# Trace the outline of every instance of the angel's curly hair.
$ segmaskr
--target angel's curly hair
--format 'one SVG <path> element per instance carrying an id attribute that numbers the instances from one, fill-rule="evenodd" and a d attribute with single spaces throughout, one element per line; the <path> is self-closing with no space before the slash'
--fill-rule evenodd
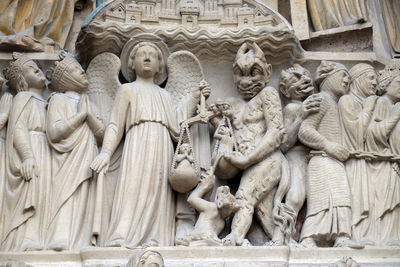
<path id="1" fill-rule="evenodd" d="M 163 68 L 165 63 L 163 57 L 163 55 L 159 47 L 156 45 L 150 42 L 148 42 L 144 41 L 146 42 L 141 42 L 135 45 L 130 54 L 130 58 L 129 63 L 130 61 L 129 68 L 130 70 L 134 72 L 135 72 L 135 70 L 133 64 L 134 60 L 136 56 L 137 50 L 141 47 L 146 46 L 150 46 L 156 50 L 158 55 L 159 65 L 159 69 L 157 73 L 159 73 L 161 72 Z"/>

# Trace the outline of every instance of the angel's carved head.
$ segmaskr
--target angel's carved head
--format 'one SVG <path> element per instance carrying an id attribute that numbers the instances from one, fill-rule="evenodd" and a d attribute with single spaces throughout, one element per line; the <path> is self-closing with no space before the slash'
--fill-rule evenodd
<path id="1" fill-rule="evenodd" d="M 49 70 L 46 74 L 47 77 L 51 82 L 49 86 L 52 90 L 60 92 L 73 91 L 80 93 L 85 92 L 88 88 L 88 81 L 85 72 L 79 63 L 74 57 L 74 56 L 62 50 L 59 55 L 61 61 L 56 61 L 54 67 Z"/>
<path id="2" fill-rule="evenodd" d="M 294 64 L 294 66 L 286 70 L 282 70 L 281 75 L 281 79 L 279 88 L 281 92 L 287 99 L 296 100 L 302 101 L 314 92 L 314 87 L 312 81 L 311 74 L 308 70 L 297 64 Z"/>
<path id="3" fill-rule="evenodd" d="M 267 84 L 272 73 L 272 69 L 271 65 L 267 63 L 264 53 L 259 47 L 256 43 L 244 43 L 237 52 L 236 59 L 233 65 L 234 80 L 237 86 L 239 92 L 244 99 L 248 100 L 252 98 L 258 94 Z"/>
<path id="4" fill-rule="evenodd" d="M 164 66 L 164 62 L 162 53 L 158 47 L 152 43 L 148 42 L 141 42 L 134 47 L 130 55 L 130 63 L 129 68 L 131 72 L 140 77 L 147 78 L 155 77 L 159 73 L 161 73 Z"/>

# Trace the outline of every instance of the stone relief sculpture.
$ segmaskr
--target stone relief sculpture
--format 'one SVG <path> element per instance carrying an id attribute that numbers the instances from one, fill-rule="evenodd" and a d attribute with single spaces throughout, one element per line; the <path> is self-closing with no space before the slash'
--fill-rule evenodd
<path id="1" fill-rule="evenodd" d="M 35 63 L 30 58 L 18 53 L 13 53 L 13 60 L 4 71 L 5 78 L 9 81 L 9 87 L 18 92 L 14 98 L 7 129 L 6 152 L 7 177 L 4 201 L 4 211 L 7 215 L 1 249 L 15 251 L 40 250 L 45 247 L 45 228 L 48 222 L 48 214 L 51 177 L 51 154 L 46 135 L 46 102 L 41 95 L 45 85 L 45 76 Z"/>
<path id="2" fill-rule="evenodd" d="M 400 81 L 400 63 L 395 61 L 378 74 L 378 94 L 381 95 L 377 101 L 371 120 L 366 133 L 366 150 L 376 155 L 375 160 L 368 162 L 367 167 L 369 179 L 369 199 L 370 211 L 368 214 L 368 231 L 364 231 L 364 238 L 377 245 L 400 245 L 400 225 L 399 221 L 400 207 L 400 192 L 398 160 L 399 156 L 399 139 L 400 99 L 399 91 Z"/>
<path id="3" fill-rule="evenodd" d="M 91 109 L 88 97 L 85 93 L 88 87 L 88 82 L 84 72 L 79 63 L 69 54 L 62 52 L 60 56 L 60 61 L 56 62 L 56 66 L 47 74 L 51 83 L 51 87 L 55 92 L 49 99 L 46 124 L 48 139 L 53 149 L 53 171 L 49 217 L 47 232 L 48 240 L 47 249 L 60 250 L 66 250 L 79 249 L 90 245 L 92 231 L 95 202 L 95 177 L 90 167 L 92 161 L 98 153 L 97 142 L 101 143 L 104 132 L 104 127 Z"/>
<path id="4" fill-rule="evenodd" d="M 400 12 L 400 2 L 393 0 L 380 0 L 379 2 L 381 6 L 382 11 L 382 15 L 384 22 L 386 33 L 388 37 L 392 50 L 393 55 L 396 57 L 400 52 L 400 19 L 398 15 Z"/>
<path id="5" fill-rule="evenodd" d="M 243 170 L 239 188 L 235 195 L 240 209 L 234 215 L 230 234 L 224 238 L 223 243 L 227 245 L 241 245 L 246 244 L 245 237 L 251 225 L 254 209 L 264 229 L 271 238 L 274 233 L 275 224 L 272 219 L 273 213 L 276 218 L 284 216 L 281 202 L 289 184 L 289 178 L 287 161 L 279 150 L 284 132 L 281 106 L 278 92 L 274 88 L 266 86 L 271 74 L 271 65 L 268 64 L 262 51 L 255 43 L 246 43 L 241 46 L 237 54 L 233 69 L 235 82 L 239 93 L 242 98 L 227 99 L 227 103 L 232 106 L 233 121 L 232 125 L 234 134 L 237 141 L 239 150 L 223 156 L 233 166 Z M 274 196 L 274 191 L 279 183 L 279 187 Z M 217 125 L 215 119 L 213 124 Z"/>
<path id="6" fill-rule="evenodd" d="M 353 239 L 364 244 L 371 244 L 372 240 L 368 240 L 365 235 L 368 231 L 369 227 L 369 222 L 368 215 L 371 208 L 369 205 L 369 190 L 370 185 L 366 163 L 366 159 L 362 157 L 364 151 L 365 137 L 366 133 L 375 105 L 377 98 L 376 94 L 377 76 L 373 67 L 369 64 L 361 63 L 354 66 L 350 69 L 350 90 L 349 94 L 342 96 L 339 101 L 338 106 L 339 115 L 341 119 L 342 135 L 343 146 L 347 148 L 355 156 L 348 159 L 345 163 L 345 168 L 351 191 L 352 199 L 352 228 Z"/>
<path id="7" fill-rule="evenodd" d="M 302 144 L 298 140 L 298 134 L 301 123 L 311 114 L 319 111 L 319 107 L 322 99 L 320 95 L 316 94 L 312 81 L 311 74 L 308 70 L 299 65 L 295 64 L 294 66 L 281 72 L 281 79 L 279 88 L 281 92 L 289 102 L 283 109 L 283 115 L 286 135 L 286 139 L 280 146 L 282 152 L 284 152 L 289 164 L 291 181 L 290 186 L 285 198 L 285 202 L 293 211 L 294 220 L 291 225 L 292 235 L 294 234 L 293 229 L 295 225 L 297 216 L 304 203 L 306 195 L 306 171 L 308 163 L 307 157 L 309 153 L 310 149 Z M 276 240 L 280 245 L 284 243 L 283 235 Z"/>
<path id="8" fill-rule="evenodd" d="M 168 174 L 173 155 L 172 139 L 177 140 L 179 132 L 179 118 L 169 93 L 158 86 L 166 79 L 167 75 L 165 63 L 168 56 L 168 49 L 161 39 L 153 35 L 137 36 L 126 44 L 122 52 L 126 57 L 122 57 L 122 71 L 127 80 L 131 82 L 120 87 L 115 100 L 110 122 L 106 131 L 101 152 L 92 163 L 92 168 L 97 172 L 106 172 L 110 162 L 110 158 L 126 131 L 119 177 L 117 183 L 105 246 L 118 246 L 131 247 L 155 245 L 165 246 L 173 245 L 175 222 L 175 199 L 171 188 L 168 183 Z M 183 112 L 188 118 L 194 113 L 203 88 L 198 87 L 183 104 Z M 205 90 L 204 95 L 208 96 L 210 91 Z"/>
<path id="9" fill-rule="evenodd" d="M 365 0 L 349 0 L 327 1 L 311 0 L 307 0 L 307 4 L 308 10 L 310 14 L 311 20 L 314 27 L 315 31 L 318 31 L 360 23 L 366 22 L 368 20 L 367 17 L 366 5 Z"/>
<path id="10" fill-rule="evenodd" d="M 38 1 L 6 0 L 0 4 L 0 47 L 9 51 L 41 51 L 48 50 L 52 51 L 60 47 L 63 48 L 69 33 L 72 23 L 74 15 L 74 8 L 83 0 L 66 0 L 48 1 L 42 0 Z"/>
<path id="11" fill-rule="evenodd" d="M 130 259 L 126 265 L 122 265 L 125 267 L 165 267 L 163 258 L 161 254 L 155 251 L 148 250 L 144 252 L 138 257 L 139 256 L 134 256 L 130 258 Z"/>
<path id="12" fill-rule="evenodd" d="M 0 240 L 3 236 L 3 232 L 5 224 L 5 213 L 3 209 L 3 203 L 5 195 L 6 177 L 6 156 L 5 158 L 6 150 L 6 136 L 7 124 L 12 104 L 12 95 L 8 93 L 4 93 L 0 100 Z M 0 89 L 4 83 L 4 79 L 0 77 Z"/>
<path id="13" fill-rule="evenodd" d="M 341 136 L 342 136 L 337 105 L 339 98 L 348 92 L 349 77 L 347 69 L 341 64 L 333 62 L 322 61 L 316 72 L 316 83 L 320 89 L 321 101 L 319 111 L 308 116 L 303 122 L 299 131 L 299 138 L 301 142 L 311 148 L 311 157 L 307 170 L 307 215 L 301 232 L 301 245 L 308 247 L 317 246 L 318 242 L 334 241 L 334 247 L 350 246 L 357 247 L 356 243 L 351 240 L 351 222 L 352 218 L 351 207 L 351 194 L 343 162 L 349 158 L 349 152 L 342 144 Z"/>
<path id="14" fill-rule="evenodd" d="M 238 209 L 235 197 L 231 194 L 228 186 L 219 186 L 216 191 L 215 201 L 213 202 L 203 199 L 203 196 L 211 190 L 212 190 L 215 185 L 215 175 L 211 173 L 206 173 L 196 188 L 191 193 L 187 202 L 199 212 L 199 216 L 196 222 L 194 229 L 191 234 L 191 239 L 190 246 L 220 246 L 222 243 L 218 236 L 225 226 L 225 219 Z"/>

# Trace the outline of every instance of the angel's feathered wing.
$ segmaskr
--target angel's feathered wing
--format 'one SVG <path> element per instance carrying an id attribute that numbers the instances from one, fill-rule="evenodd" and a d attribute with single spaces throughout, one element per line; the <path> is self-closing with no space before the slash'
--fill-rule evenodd
<path id="1" fill-rule="evenodd" d="M 194 54 L 188 51 L 179 51 L 171 54 L 168 58 L 167 67 L 168 65 L 168 81 L 165 89 L 171 93 L 174 103 L 181 104 L 189 94 L 194 90 L 198 88 L 199 84 L 204 78 L 203 70 L 199 61 Z"/>
<path id="2" fill-rule="evenodd" d="M 108 124 L 115 96 L 121 84 L 119 80 L 119 74 L 121 66 L 120 58 L 114 54 L 106 52 L 97 56 L 91 61 L 87 70 L 87 75 L 89 83 L 88 94 L 91 102 L 95 105 L 97 113 L 99 114 L 104 124 Z"/>
<path id="3" fill-rule="evenodd" d="M 172 95 L 173 101 L 178 108 L 190 95 L 192 91 L 197 90 L 199 84 L 204 78 L 202 67 L 199 61 L 195 55 L 188 51 L 178 51 L 171 54 L 168 58 L 167 64 L 168 68 L 168 81 L 165 89 Z M 201 168 L 208 169 L 211 165 L 211 157 L 209 133 L 209 128 L 207 124 L 194 124 L 191 128 L 193 139 L 195 155 Z M 181 120 L 185 120 L 189 118 L 182 117 Z"/>

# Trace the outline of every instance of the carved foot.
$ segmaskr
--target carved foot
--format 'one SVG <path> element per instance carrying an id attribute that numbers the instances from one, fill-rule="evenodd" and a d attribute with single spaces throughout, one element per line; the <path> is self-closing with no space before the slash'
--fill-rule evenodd
<path id="1" fill-rule="evenodd" d="M 122 247 L 126 246 L 124 244 L 124 240 L 120 239 L 116 239 L 116 240 L 105 242 L 104 246 L 107 247 Z"/>
<path id="2" fill-rule="evenodd" d="M 313 248 L 317 247 L 317 245 L 314 239 L 309 237 L 304 239 L 303 239 L 299 245 L 298 247 L 303 248 Z"/>
<path id="3" fill-rule="evenodd" d="M 25 241 L 21 248 L 22 251 L 38 251 L 43 250 L 43 247 L 38 243 L 31 241 L 27 241 L 26 243 Z"/>
<path id="4" fill-rule="evenodd" d="M 59 243 L 53 243 L 49 245 L 48 245 L 46 249 L 46 250 L 50 250 L 59 251 L 67 250 L 67 246 L 63 244 Z"/>
<path id="5" fill-rule="evenodd" d="M 223 240 L 222 238 L 222 244 L 225 246 L 232 246 L 241 245 L 242 241 L 239 245 L 238 243 L 238 239 L 236 235 L 232 231 L 231 233 L 227 235 Z"/>
<path id="6" fill-rule="evenodd" d="M 152 240 L 148 242 L 141 245 L 141 247 L 145 249 L 149 247 L 158 247 L 160 246 L 159 242 L 155 240 Z"/>
<path id="7" fill-rule="evenodd" d="M 342 237 L 337 237 L 334 244 L 334 247 L 347 247 L 355 249 L 361 249 L 365 246 L 357 242 L 352 240 L 348 237 L 344 237 L 340 236 Z"/>
<path id="8" fill-rule="evenodd" d="M 190 243 L 188 238 L 180 237 L 181 238 L 176 238 L 175 241 L 175 246 L 189 246 L 189 242 Z"/>
<path id="9" fill-rule="evenodd" d="M 383 244 L 386 246 L 400 246 L 400 240 L 390 240 L 386 242 Z"/>
<path id="10" fill-rule="evenodd" d="M 271 241 L 267 241 L 264 245 L 265 246 L 282 246 L 284 245 L 282 241 L 278 240 L 269 240 Z"/>
<path id="11" fill-rule="evenodd" d="M 248 247 L 252 246 L 252 245 L 248 239 L 244 239 L 241 245 L 243 247 Z"/>

